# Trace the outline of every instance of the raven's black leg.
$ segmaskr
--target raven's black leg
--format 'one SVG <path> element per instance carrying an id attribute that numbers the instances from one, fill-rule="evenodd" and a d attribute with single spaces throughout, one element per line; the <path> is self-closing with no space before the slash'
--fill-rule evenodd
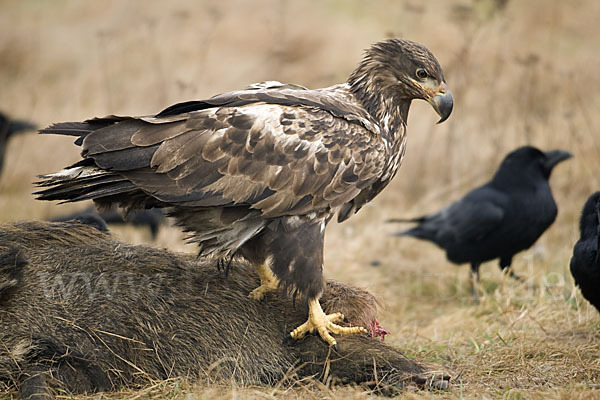
<path id="1" fill-rule="evenodd" d="M 479 304 L 478 288 L 479 286 L 479 271 L 480 263 L 475 263 L 475 262 L 471 264 L 470 277 L 471 288 L 472 290 L 474 301 L 477 304 Z"/>
<path id="2" fill-rule="evenodd" d="M 500 258 L 499 267 L 502 271 L 512 278 L 518 281 L 523 281 L 523 279 L 518 275 L 514 273 L 511 266 L 512 262 L 512 257 L 507 257 L 505 258 Z"/>
<path id="3" fill-rule="evenodd" d="M 511 267 L 508 267 L 508 275 L 512 278 L 518 281 L 523 281 L 523 278 L 520 276 L 514 273 Z"/>

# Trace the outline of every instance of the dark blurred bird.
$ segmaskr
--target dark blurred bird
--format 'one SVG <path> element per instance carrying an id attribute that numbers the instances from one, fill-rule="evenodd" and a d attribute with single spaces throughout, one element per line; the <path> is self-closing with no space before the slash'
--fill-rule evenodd
<path id="1" fill-rule="evenodd" d="M 38 193 L 40 199 L 71 201 L 92 199 L 100 206 L 117 205 L 127 210 L 156 207 L 166 209 L 199 245 L 202 254 L 212 254 L 221 259 L 220 265 L 227 265 L 235 253 L 255 264 L 262 284 L 249 297 L 260 299 L 279 286 L 307 296 L 309 312 L 308 321 L 288 334 L 294 340 L 309 332 L 316 332 L 332 346 L 337 342 L 330 334 L 365 332 L 364 328 L 339 327 L 335 322 L 344 319 L 341 313 L 325 315 L 318 300 L 323 290 L 323 239 L 326 225 L 337 212 L 339 222 L 347 219 L 385 188 L 396 173 L 404 155 L 407 117 L 412 99 L 427 100 L 444 121 L 451 113 L 453 102 L 439 63 L 426 47 L 410 41 L 391 39 L 372 45 L 346 83 L 314 90 L 295 85 L 266 82 L 203 100 L 176 104 L 153 116 L 95 118 L 87 121 L 56 124 L 40 132 L 79 136 L 75 143 L 83 147 L 81 161 L 59 172 L 44 176 L 39 185 L 47 188 Z"/>
<path id="2" fill-rule="evenodd" d="M 102 232 L 109 233 L 108 227 L 105 221 L 98 213 L 92 212 L 78 212 L 80 213 L 73 214 L 60 218 L 56 218 L 51 220 L 51 222 L 76 222 L 82 224 L 89 225 L 93 227 Z"/>
<path id="3" fill-rule="evenodd" d="M 160 226 L 164 224 L 166 220 L 165 216 L 161 209 L 155 208 L 145 210 L 140 210 L 132 211 L 124 217 L 121 213 L 115 210 L 108 210 L 99 212 L 99 214 L 108 224 L 119 225 L 130 225 L 140 227 L 147 227 L 150 231 L 153 240 L 156 239 Z"/>
<path id="4" fill-rule="evenodd" d="M 600 191 L 590 196 L 584 205 L 580 221 L 580 238 L 574 247 L 572 257 L 570 263 L 570 271 L 574 278 L 575 282 L 580 288 L 584 298 L 588 300 L 600 312 L 600 205 Z"/>
<path id="5" fill-rule="evenodd" d="M 119 225 L 130 225 L 138 227 L 147 227 L 150 231 L 153 240 L 155 240 L 161 225 L 165 223 L 166 219 L 161 209 L 137 210 L 131 212 L 124 217 L 121 213 L 115 210 L 98 211 L 92 206 L 80 211 L 70 214 L 57 217 L 50 220 L 53 222 L 62 222 L 74 220 L 82 221 L 82 219 L 88 219 L 91 221 L 97 221 L 99 218 L 104 224 Z"/>
<path id="6" fill-rule="evenodd" d="M 7 117 L 4 113 L 0 112 L 0 173 L 2 172 L 4 161 L 4 157 L 6 150 L 7 143 L 9 138 L 15 134 L 26 131 L 33 130 L 37 128 L 35 124 L 26 121 L 16 120 L 12 120 Z"/>
<path id="7" fill-rule="evenodd" d="M 399 236 L 410 236 L 420 239 L 431 241 L 446 251 L 447 259 L 456 264 L 471 263 L 471 282 L 475 301 L 478 301 L 476 284 L 479 280 L 479 268 L 481 263 L 498 258 L 500 268 L 507 271 L 512 277 L 517 278 L 510 268 L 513 255 L 532 246 L 535 242 L 554 221 L 557 214 L 557 208 L 549 184 L 549 177 L 554 167 L 560 162 L 572 157 L 571 153 L 561 150 L 543 152 L 534 147 L 526 146 L 517 149 L 508 154 L 502 162 L 491 181 L 475 189 L 456 202 L 434 214 L 412 219 L 394 219 L 389 222 L 415 222 L 419 225 L 394 235 Z"/>

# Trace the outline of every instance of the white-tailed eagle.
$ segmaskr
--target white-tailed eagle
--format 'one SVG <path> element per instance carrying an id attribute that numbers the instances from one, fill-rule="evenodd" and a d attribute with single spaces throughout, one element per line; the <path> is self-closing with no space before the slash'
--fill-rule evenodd
<path id="1" fill-rule="evenodd" d="M 377 195 L 393 178 L 404 156 L 407 116 L 412 99 L 423 99 L 429 102 L 444 121 L 451 114 L 453 102 L 439 63 L 425 47 L 411 41 L 393 39 L 373 44 L 346 83 L 315 90 L 277 82 L 265 82 L 203 100 L 176 104 L 153 116 L 137 117 L 110 116 L 79 122 L 57 123 L 40 132 L 78 136 L 76 144 L 82 146 L 82 160 L 59 172 L 42 176 L 39 199 L 71 201 L 92 199 L 100 206 L 116 205 L 127 210 L 163 207 L 186 231 L 190 231 L 202 254 L 211 254 L 225 260 L 240 254 L 256 266 L 262 284 L 249 295 L 256 300 L 280 286 L 292 288 L 307 298 L 309 309 L 308 321 L 288 334 L 295 339 L 316 331 L 331 345 L 337 343 L 331 334 L 364 332 L 364 328 L 342 327 L 334 323 L 344 318 L 340 313 L 325 315 L 318 300 L 323 290 L 323 246 L 325 226 L 336 213 L 338 221 L 344 221 Z"/>

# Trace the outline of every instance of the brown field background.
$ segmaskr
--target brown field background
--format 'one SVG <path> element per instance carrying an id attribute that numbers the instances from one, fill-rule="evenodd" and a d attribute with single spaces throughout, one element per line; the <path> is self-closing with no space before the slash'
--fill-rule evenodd
<path id="1" fill-rule="evenodd" d="M 326 277 L 365 286 L 384 301 L 380 322 L 393 333 L 385 339 L 416 359 L 440 365 L 455 376 L 451 393 L 406 393 L 410 398 L 600 398 L 600 316 L 576 291 L 567 267 L 576 237 L 578 217 L 586 197 L 600 188 L 600 117 L 600 2 L 595 0 L 565 1 L 539 0 L 376 0 L 366 1 L 318 0 L 301 1 L 233 0 L 211 1 L 4 1 L 0 2 L 0 108 L 13 117 L 33 120 L 41 127 L 57 122 L 114 114 L 154 114 L 171 103 L 205 97 L 264 80 L 278 80 L 316 88 L 344 81 L 370 44 L 391 36 L 423 42 L 439 59 L 455 101 L 454 113 L 446 123 L 436 126 L 437 116 L 426 102 L 414 102 L 408 122 L 408 145 L 405 162 L 394 181 L 379 197 L 346 223 L 329 225 L 326 237 Z M 514 270 L 529 279 L 525 284 L 504 279 L 493 262 L 482 266 L 483 300 L 479 306 L 471 303 L 467 266 L 456 267 L 445 260 L 444 253 L 428 243 L 389 236 L 398 227 L 383 223 L 389 217 L 416 216 L 436 210 L 488 179 L 507 152 L 526 143 L 547 150 L 558 148 L 570 150 L 576 157 L 558 166 L 550 180 L 559 209 L 558 219 L 533 248 L 514 257 Z M 40 136 L 32 132 L 9 141 L 5 167 L 0 180 L 0 221 L 49 218 L 83 208 L 88 204 L 64 205 L 35 201 L 31 195 L 36 174 L 55 171 L 79 158 L 71 138 Z M 201 386 L 169 381 L 142 392 L 125 392 L 108 397 L 231 398 L 367 398 L 375 395 L 360 388 L 328 387 L 314 383 L 305 387 L 284 389 Z M 153 245 L 180 251 L 195 251 L 181 244 L 181 233 L 167 226 Z M 116 236 L 129 242 L 150 243 L 148 231 L 115 227 Z"/>

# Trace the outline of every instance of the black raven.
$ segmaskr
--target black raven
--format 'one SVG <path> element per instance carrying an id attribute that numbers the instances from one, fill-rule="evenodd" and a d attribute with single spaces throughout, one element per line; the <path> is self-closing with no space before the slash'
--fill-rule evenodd
<path id="1" fill-rule="evenodd" d="M 396 233 L 395 236 L 410 236 L 431 241 L 446 250 L 447 259 L 456 264 L 471 263 L 471 280 L 475 301 L 478 301 L 476 285 L 479 279 L 479 267 L 482 262 L 500 258 L 499 266 L 513 277 L 518 278 L 510 269 L 513 256 L 517 253 L 530 247 L 554 221 L 558 211 L 548 182 L 552 169 L 560 162 L 573 156 L 570 152 L 559 150 L 544 152 L 530 146 L 525 146 L 514 150 L 505 157 L 491 181 L 473 190 L 461 199 L 436 213 L 409 220 L 394 219 L 389 222 L 417 222 L 417 226 L 403 232 Z"/>
<path id="2" fill-rule="evenodd" d="M 74 220 L 84 223 L 89 220 L 91 225 L 100 225 L 100 220 L 105 224 L 123 225 L 128 224 L 139 227 L 147 226 L 150 230 L 153 240 L 155 240 L 160 226 L 167 220 L 161 209 L 154 208 L 146 210 L 138 210 L 132 211 L 125 216 L 116 210 L 97 211 L 93 205 L 84 210 L 51 219 L 52 222 L 64 222 Z"/>
<path id="3" fill-rule="evenodd" d="M 33 130 L 37 127 L 32 123 L 26 121 L 14 120 L 9 119 L 6 115 L 0 112 L 0 172 L 2 171 L 4 160 L 4 156 L 6 149 L 6 145 L 9 138 L 16 133 L 24 131 Z"/>
<path id="4" fill-rule="evenodd" d="M 591 195 L 586 202 L 583 209 L 580 221 L 580 240 L 574 245 L 573 254 L 570 264 L 570 269 L 576 284 L 579 286 L 584 297 L 586 299 L 600 311 L 600 261 L 599 257 L 600 251 L 600 191 Z"/>
<path id="5" fill-rule="evenodd" d="M 109 233 L 108 227 L 105 220 L 97 213 L 93 212 L 84 212 L 73 214 L 63 218 L 58 218 L 53 220 L 52 222 L 74 222 L 91 226 L 102 232 Z"/>

